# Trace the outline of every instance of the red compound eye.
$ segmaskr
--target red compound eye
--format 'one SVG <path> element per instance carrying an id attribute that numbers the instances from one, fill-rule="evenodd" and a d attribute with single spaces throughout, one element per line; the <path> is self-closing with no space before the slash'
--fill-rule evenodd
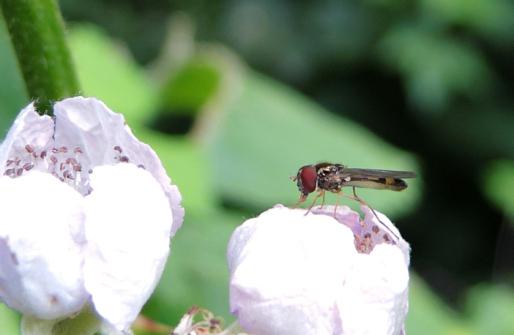
<path id="1" fill-rule="evenodd" d="M 317 172 L 315 167 L 311 165 L 307 166 L 300 168 L 297 176 L 298 182 L 298 187 L 300 191 L 304 194 L 308 194 L 316 190 L 317 178 Z"/>

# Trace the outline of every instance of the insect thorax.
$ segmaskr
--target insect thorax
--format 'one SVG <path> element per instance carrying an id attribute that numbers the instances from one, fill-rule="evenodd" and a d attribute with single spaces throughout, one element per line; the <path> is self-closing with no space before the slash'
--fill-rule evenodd
<path id="1" fill-rule="evenodd" d="M 341 178 L 341 173 L 345 166 L 338 164 L 320 164 L 317 170 L 317 183 L 318 188 L 329 191 L 334 192 L 339 192 L 344 182 Z"/>

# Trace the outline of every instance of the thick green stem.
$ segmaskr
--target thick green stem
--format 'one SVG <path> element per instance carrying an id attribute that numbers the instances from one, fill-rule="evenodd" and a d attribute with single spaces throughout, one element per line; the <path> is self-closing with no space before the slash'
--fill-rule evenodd
<path id="1" fill-rule="evenodd" d="M 55 0 L 0 0 L 0 4 L 24 79 L 28 94 L 31 99 L 35 99 L 37 108 L 40 113 L 52 113 L 51 104 L 55 101 L 70 96 L 77 95 L 79 91 L 78 81 L 74 71 L 70 54 L 66 43 L 64 31 L 64 24 Z"/>

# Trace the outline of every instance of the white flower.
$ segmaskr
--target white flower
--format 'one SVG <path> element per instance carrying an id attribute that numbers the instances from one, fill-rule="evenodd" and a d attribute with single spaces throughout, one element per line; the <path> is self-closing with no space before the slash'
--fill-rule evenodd
<path id="1" fill-rule="evenodd" d="M 245 331 L 254 334 L 279 335 L 308 334 L 404 334 L 403 325 L 408 310 L 409 246 L 400 236 L 398 231 L 384 215 L 378 213 L 383 226 L 370 210 L 364 206 L 365 218 L 361 221 L 359 214 L 344 206 L 338 207 L 334 218 L 334 207 L 315 208 L 307 216 L 305 210 L 277 206 L 252 219 L 248 220 L 233 233 L 228 248 L 228 261 L 230 273 L 230 308 Z"/>
<path id="2" fill-rule="evenodd" d="M 0 149 L 0 300 L 32 320 L 62 320 L 92 306 L 106 326 L 122 332 L 127 330 L 154 289 L 162 273 L 169 250 L 169 241 L 182 224 L 184 212 L 178 190 L 170 181 L 156 154 L 149 146 L 138 141 L 126 125 L 122 116 L 111 111 L 101 102 L 92 98 L 75 97 L 58 102 L 54 105 L 54 118 L 37 115 L 32 103 L 19 114 Z"/>

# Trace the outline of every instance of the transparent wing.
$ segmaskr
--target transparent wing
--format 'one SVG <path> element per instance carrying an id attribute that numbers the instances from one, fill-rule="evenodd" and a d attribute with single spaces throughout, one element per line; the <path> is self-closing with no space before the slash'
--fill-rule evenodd
<path id="1" fill-rule="evenodd" d="M 342 175 L 351 177 L 353 179 L 371 179 L 388 178 L 392 178 L 407 179 L 416 177 L 416 173 L 409 171 L 401 171 L 387 170 L 371 169 L 349 168 L 344 168 L 341 172 Z"/>

